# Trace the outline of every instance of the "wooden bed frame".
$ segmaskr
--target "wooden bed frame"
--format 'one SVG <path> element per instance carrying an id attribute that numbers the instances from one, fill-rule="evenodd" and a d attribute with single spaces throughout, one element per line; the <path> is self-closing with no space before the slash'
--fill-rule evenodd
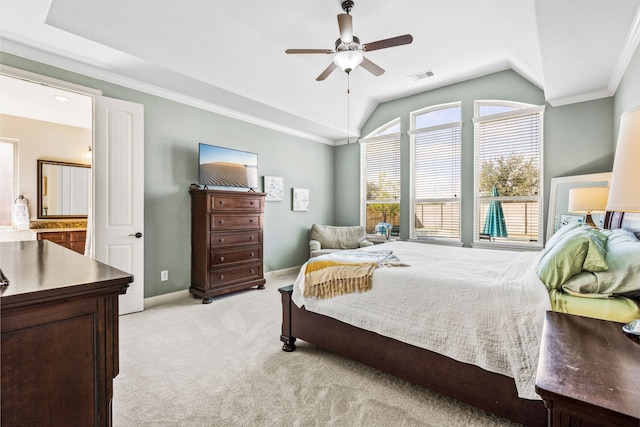
<path id="1" fill-rule="evenodd" d="M 278 289 L 281 294 L 283 311 L 281 340 L 284 344 L 282 350 L 290 352 L 296 349 L 295 342 L 297 338 L 335 354 L 349 358 L 455 399 L 492 413 L 529 426 L 546 426 L 548 414 L 542 400 L 532 400 L 518 398 L 514 380 L 507 376 L 490 372 L 474 365 L 463 363 L 437 353 L 427 350 L 350 325 L 335 319 L 299 308 L 292 301 L 293 285 Z M 619 228 L 625 225 L 624 215 L 618 213 L 608 214 L 605 220 L 606 228 Z M 633 231 L 640 231 L 640 214 L 631 218 Z"/>
<path id="2" fill-rule="evenodd" d="M 295 351 L 295 339 L 300 339 L 332 353 L 352 359 L 411 382 L 501 416 L 532 426 L 547 426 L 547 412 L 542 401 L 518 399 L 514 380 L 506 376 L 490 372 L 476 366 L 460 362 L 437 353 L 430 351 L 347 324 L 338 320 L 297 307 L 291 298 L 293 285 L 280 288 L 283 310 L 283 318 L 281 339 L 284 351 Z"/>

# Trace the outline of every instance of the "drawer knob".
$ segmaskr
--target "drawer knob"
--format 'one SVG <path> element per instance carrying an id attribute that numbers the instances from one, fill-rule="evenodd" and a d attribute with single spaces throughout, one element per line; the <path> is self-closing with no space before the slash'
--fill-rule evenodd
<path id="1" fill-rule="evenodd" d="M 254 257 L 255 255 L 252 251 L 250 254 L 250 257 Z"/>
<path id="2" fill-rule="evenodd" d="M 250 269 L 250 273 L 253 274 L 254 273 L 254 269 Z"/>
<path id="3" fill-rule="evenodd" d="M 219 241 L 221 243 L 225 242 L 224 241 L 224 238 L 220 238 Z"/>
<path id="4" fill-rule="evenodd" d="M 253 205 L 254 203 L 255 202 L 251 201 L 250 204 Z"/>
<path id="5" fill-rule="evenodd" d="M 220 280 L 224 280 L 224 275 L 221 274 L 219 277 Z"/>
<path id="6" fill-rule="evenodd" d="M 220 262 L 224 262 L 225 258 L 222 256 L 220 257 L 219 258 Z"/>
<path id="7" fill-rule="evenodd" d="M 250 219 L 249 222 L 253 222 L 253 219 Z"/>
<path id="8" fill-rule="evenodd" d="M 222 218 L 220 221 L 219 219 L 219 224 L 224 224 L 224 220 Z"/>
<path id="9" fill-rule="evenodd" d="M 249 240 L 253 240 L 254 238 L 254 237 L 252 234 L 249 238 Z"/>
<path id="10" fill-rule="evenodd" d="M 220 200 L 219 203 L 221 205 L 225 204 L 224 203 L 224 200 Z"/>

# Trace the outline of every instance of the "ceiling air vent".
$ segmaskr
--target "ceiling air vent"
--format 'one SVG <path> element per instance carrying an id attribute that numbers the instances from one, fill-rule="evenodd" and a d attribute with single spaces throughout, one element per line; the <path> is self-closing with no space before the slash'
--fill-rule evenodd
<path id="1" fill-rule="evenodd" d="M 433 71 L 431 70 L 426 70 L 413 75 L 409 75 L 409 79 L 413 81 L 418 81 L 429 77 L 433 77 L 435 75 Z"/>

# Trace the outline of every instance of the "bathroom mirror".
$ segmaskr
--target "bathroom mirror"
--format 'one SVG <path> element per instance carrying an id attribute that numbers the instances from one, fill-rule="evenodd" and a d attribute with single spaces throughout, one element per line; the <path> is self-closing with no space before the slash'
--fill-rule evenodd
<path id="1" fill-rule="evenodd" d="M 91 166 L 82 164 L 44 160 L 37 160 L 37 210 L 37 219 L 74 218 L 87 218 L 88 214 L 91 188 Z"/>

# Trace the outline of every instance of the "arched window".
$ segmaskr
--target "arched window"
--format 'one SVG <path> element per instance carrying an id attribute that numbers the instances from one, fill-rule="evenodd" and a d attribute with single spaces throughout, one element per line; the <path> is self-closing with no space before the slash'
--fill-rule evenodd
<path id="1" fill-rule="evenodd" d="M 411 186 L 412 190 L 410 239 L 447 239 L 460 240 L 461 165 L 461 102 L 455 102 L 426 108 L 411 113 L 411 129 L 409 133 L 411 141 Z"/>

